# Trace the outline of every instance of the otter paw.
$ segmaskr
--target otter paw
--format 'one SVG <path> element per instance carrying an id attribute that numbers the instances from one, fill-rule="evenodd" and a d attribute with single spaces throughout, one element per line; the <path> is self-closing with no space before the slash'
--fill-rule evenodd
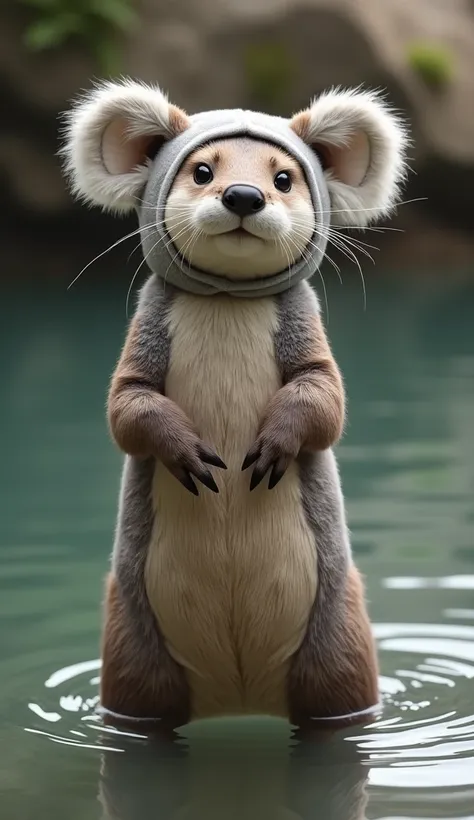
<path id="1" fill-rule="evenodd" d="M 280 439 L 276 436 L 263 433 L 257 439 L 247 454 L 242 465 L 242 471 L 246 470 L 253 464 L 255 465 L 252 474 L 250 484 L 250 491 L 254 490 L 261 482 L 267 472 L 271 469 L 268 485 L 268 489 L 273 489 L 283 477 L 291 462 L 300 450 L 294 444 Z"/>
<path id="2" fill-rule="evenodd" d="M 182 442 L 174 459 L 166 462 L 166 467 L 188 491 L 198 497 L 199 491 L 194 481 L 196 477 L 202 484 L 215 493 L 219 492 L 218 486 L 206 464 L 226 470 L 226 465 L 213 450 L 196 436 Z"/>

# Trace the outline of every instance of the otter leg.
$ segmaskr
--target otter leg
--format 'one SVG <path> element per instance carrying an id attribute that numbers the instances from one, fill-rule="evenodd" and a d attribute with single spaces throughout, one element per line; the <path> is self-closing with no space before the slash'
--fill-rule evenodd
<path id="1" fill-rule="evenodd" d="M 319 596 L 312 613 L 304 641 L 293 659 L 289 675 L 288 695 L 289 699 L 289 715 L 292 723 L 304 730 L 310 727 L 317 731 L 328 731 L 361 721 L 368 722 L 373 718 L 379 699 L 377 654 L 366 607 L 363 582 L 355 565 L 350 565 L 347 573 L 345 588 L 336 617 L 329 622 L 325 616 L 325 603 L 323 596 Z"/>
<path id="2" fill-rule="evenodd" d="M 110 573 L 107 579 L 105 606 L 105 620 L 102 641 L 102 665 L 100 689 L 100 699 L 107 723 L 131 723 L 140 718 L 140 725 L 147 725 L 146 719 L 150 719 L 150 728 L 158 718 L 160 726 L 160 733 L 183 725 L 189 721 L 189 693 L 184 671 L 171 657 L 165 646 L 157 625 L 149 623 L 138 624 L 129 611 L 114 573 Z"/>

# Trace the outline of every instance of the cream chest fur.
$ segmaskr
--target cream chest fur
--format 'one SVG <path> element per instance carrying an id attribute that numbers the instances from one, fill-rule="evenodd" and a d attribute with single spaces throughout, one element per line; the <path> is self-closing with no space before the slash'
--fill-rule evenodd
<path id="1" fill-rule="evenodd" d="M 155 475 L 153 494 L 155 522 L 146 565 L 146 591 L 171 654 L 186 668 L 196 718 L 224 709 L 228 712 L 267 712 L 286 715 L 285 683 L 289 659 L 301 643 L 316 594 L 317 579 L 315 539 L 307 524 L 302 506 L 297 465 L 293 464 L 277 487 L 269 493 L 264 482 L 251 494 L 248 475 L 241 472 L 242 457 L 255 439 L 267 403 L 281 386 L 275 358 L 274 341 L 278 318 L 274 299 L 235 299 L 225 296 L 204 297 L 182 294 L 175 299 L 168 318 L 172 345 L 165 393 L 181 407 L 197 427 L 201 435 L 223 458 L 228 468 L 215 475 L 221 492 L 216 496 L 205 490 L 195 499 L 158 462 Z"/>

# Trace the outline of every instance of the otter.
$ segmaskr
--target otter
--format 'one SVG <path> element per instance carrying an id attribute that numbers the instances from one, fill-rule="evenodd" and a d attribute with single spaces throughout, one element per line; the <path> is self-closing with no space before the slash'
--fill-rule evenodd
<path id="1" fill-rule="evenodd" d="M 106 584 L 100 692 L 101 713 L 108 719 L 158 721 L 173 728 L 206 717 L 259 714 L 283 717 L 295 725 L 375 713 L 379 704 L 377 656 L 361 577 L 353 560 L 338 467 L 333 449 L 344 431 L 345 397 L 343 379 L 328 342 L 316 294 L 307 281 L 318 269 L 324 256 L 331 224 L 362 227 L 393 210 L 405 176 L 406 128 L 378 93 L 356 90 L 329 90 L 289 119 L 246 110 L 209 111 L 189 116 L 156 87 L 127 80 L 102 83 L 76 101 L 68 114 L 63 154 L 73 194 L 90 203 L 118 213 L 137 211 L 143 254 L 151 271 L 139 297 L 109 389 L 107 414 L 111 435 L 125 456 L 112 561 Z"/>

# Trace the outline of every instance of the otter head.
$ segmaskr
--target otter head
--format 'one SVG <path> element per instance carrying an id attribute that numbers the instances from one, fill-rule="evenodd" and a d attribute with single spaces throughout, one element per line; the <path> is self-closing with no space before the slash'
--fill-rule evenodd
<path id="1" fill-rule="evenodd" d="M 396 203 L 405 171 L 406 134 L 400 121 L 376 93 L 334 90 L 320 96 L 306 109 L 289 119 L 241 110 L 212 111 L 190 116 L 169 102 L 160 89 L 129 81 L 102 84 L 80 100 L 69 115 L 64 146 L 65 167 L 75 193 L 90 203 L 121 213 L 137 209 L 143 250 L 149 267 L 158 275 L 184 289 L 199 293 L 229 292 L 247 296 L 278 292 L 315 272 L 324 257 L 330 224 L 361 227 L 390 212 Z"/>
<path id="2" fill-rule="evenodd" d="M 275 274 L 289 267 L 303 256 L 315 232 L 315 217 L 310 192 L 302 169 L 298 162 L 280 147 L 244 136 L 238 136 L 209 143 L 191 153 L 178 173 L 166 202 L 165 225 L 174 245 L 191 265 L 207 272 L 232 278 L 254 278 Z"/>

